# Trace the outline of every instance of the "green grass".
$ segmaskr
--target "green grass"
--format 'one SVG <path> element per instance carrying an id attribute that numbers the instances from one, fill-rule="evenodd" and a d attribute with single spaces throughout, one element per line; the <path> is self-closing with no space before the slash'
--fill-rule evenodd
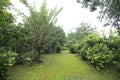
<path id="1" fill-rule="evenodd" d="M 109 73 L 111 72 L 102 71 L 98 71 L 90 65 L 80 59 L 74 54 L 69 54 L 69 52 L 68 51 L 64 51 L 60 54 L 48 54 L 43 56 L 43 63 L 32 66 L 15 66 L 12 71 L 12 80 L 120 80 L 120 79 L 117 73 L 113 72 Z"/>

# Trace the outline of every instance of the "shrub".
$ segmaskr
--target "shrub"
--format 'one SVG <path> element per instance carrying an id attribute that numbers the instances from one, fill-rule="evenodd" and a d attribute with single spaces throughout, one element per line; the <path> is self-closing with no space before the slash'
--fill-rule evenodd
<path id="1" fill-rule="evenodd" d="M 61 47 L 62 50 L 68 50 L 68 47 Z"/>
<path id="2" fill-rule="evenodd" d="M 16 59 L 16 64 L 21 64 L 19 65 L 25 64 L 25 60 L 24 56 L 17 56 Z"/>
<path id="3" fill-rule="evenodd" d="M 6 80 L 6 78 L 10 73 L 10 69 L 15 62 L 15 57 L 17 54 L 13 52 L 8 51 L 10 52 L 8 52 L 1 48 L 0 49 L 0 80 Z"/>
<path id="4" fill-rule="evenodd" d="M 120 72 L 120 62 L 119 62 L 115 65 L 116 71 Z"/>
<path id="5" fill-rule="evenodd" d="M 112 51 L 109 50 L 109 48 L 107 48 L 107 46 L 101 43 L 102 44 L 97 44 L 92 47 L 93 48 L 88 48 L 86 51 L 87 54 L 86 57 L 89 61 L 90 60 L 93 65 L 99 70 L 103 68 L 107 65 L 111 63 L 114 56 L 113 55 Z"/>
<path id="6" fill-rule="evenodd" d="M 93 47 L 98 41 L 99 40 L 99 36 L 95 33 L 91 33 L 93 34 L 88 34 L 90 35 L 86 36 L 84 40 L 85 40 L 85 42 L 90 46 L 88 47 Z"/>
<path id="7" fill-rule="evenodd" d="M 87 55 L 85 50 L 89 47 L 88 45 L 84 45 L 80 50 L 79 53 L 83 60 L 87 60 L 86 55 Z"/>
<path id="8" fill-rule="evenodd" d="M 34 58 L 34 52 L 32 51 L 28 51 L 30 52 L 27 52 L 23 54 L 19 54 L 16 58 L 16 64 L 20 64 L 20 65 L 24 64 L 28 64 L 27 58 L 28 60 L 28 58 L 31 59 L 32 62 Z"/>
<path id="9" fill-rule="evenodd" d="M 61 45 L 56 45 L 56 51 L 55 49 L 56 53 L 60 53 L 61 51 Z"/>
<path id="10" fill-rule="evenodd" d="M 70 52 L 73 53 L 77 53 L 78 47 L 79 47 L 79 43 L 74 43 L 76 44 L 72 44 L 70 48 Z"/>
<path id="11" fill-rule="evenodd" d="M 98 42 L 99 38 L 97 34 L 95 33 L 91 33 L 93 34 L 90 34 L 81 40 L 79 47 L 79 53 L 82 58 L 82 59 L 86 60 L 87 59 L 86 54 L 87 56 L 86 50 L 90 47 L 92 47 Z"/>
<path id="12" fill-rule="evenodd" d="M 108 47 L 108 39 L 100 38 L 99 37 L 97 34 L 93 33 L 94 34 L 91 34 L 87 36 L 81 41 L 80 45 L 80 49 L 78 50 L 81 52 L 79 52 L 82 58 L 82 59 L 87 60 L 89 60 L 91 63 L 92 64 L 99 70 L 105 67 L 110 64 L 112 64 L 113 60 L 115 56 L 114 55 L 114 51 Z M 113 44 L 113 41 L 112 42 Z"/>

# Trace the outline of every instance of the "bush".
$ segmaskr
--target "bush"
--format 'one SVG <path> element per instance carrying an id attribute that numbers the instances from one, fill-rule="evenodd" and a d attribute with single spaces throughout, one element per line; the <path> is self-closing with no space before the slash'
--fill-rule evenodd
<path id="1" fill-rule="evenodd" d="M 56 45 L 56 51 L 55 49 L 56 53 L 60 53 L 61 51 L 61 45 Z"/>
<path id="2" fill-rule="evenodd" d="M 120 70 L 120 36 L 116 34 L 115 34 L 111 31 L 108 37 L 107 38 L 104 34 L 103 37 L 101 37 L 97 34 L 96 33 L 92 33 L 85 36 L 81 39 L 77 39 L 77 37 L 75 40 L 73 39 L 73 42 L 69 42 L 71 43 L 75 43 L 76 44 L 70 44 L 69 49 L 70 47 L 70 52 L 73 53 L 78 53 L 80 54 L 77 54 L 81 56 L 83 60 L 87 60 L 91 62 L 91 64 L 95 66 L 98 70 L 105 68 L 106 67 L 107 69 L 109 65 L 111 69 L 112 67 L 117 68 L 115 69 Z M 75 35 L 79 38 L 81 36 Z M 76 43 L 74 41 L 77 41 L 79 44 Z"/>
<path id="3" fill-rule="evenodd" d="M 61 47 L 62 50 L 68 50 L 68 47 Z"/>
<path id="4" fill-rule="evenodd" d="M 95 33 L 91 33 L 93 34 L 89 34 L 89 35 L 84 38 L 86 39 L 84 39 L 86 43 L 87 43 L 89 47 L 93 47 L 99 40 L 99 36 Z"/>
<path id="5" fill-rule="evenodd" d="M 108 49 L 106 45 L 101 43 L 102 44 L 97 44 L 96 42 L 96 46 L 95 44 L 92 48 L 88 48 L 86 51 L 87 54 L 86 57 L 89 61 L 90 60 L 93 65 L 99 70 L 103 68 L 107 65 L 110 64 L 114 56 L 113 55 L 112 51 L 109 50 L 109 47 Z"/>
<path id="6" fill-rule="evenodd" d="M 79 52 L 82 58 L 82 59 L 87 60 L 89 60 L 91 63 L 92 64 L 99 70 L 104 68 L 110 64 L 112 64 L 113 60 L 115 56 L 114 51 L 108 47 L 108 39 L 100 38 L 95 34 L 91 34 L 87 36 L 81 41 L 80 45 L 80 49 L 78 50 L 81 52 Z"/>
<path id="7" fill-rule="evenodd" d="M 115 65 L 116 71 L 118 71 L 120 74 L 120 62 L 119 62 Z"/>
<path id="8" fill-rule="evenodd" d="M 16 64 L 21 64 L 21 65 L 25 63 L 24 57 L 22 56 L 17 56 L 16 59 Z"/>
<path id="9" fill-rule="evenodd" d="M 34 52 L 32 51 L 28 51 L 30 52 L 27 52 L 23 54 L 19 54 L 16 58 L 16 64 L 20 64 L 20 65 L 24 64 L 28 64 L 27 58 L 28 60 L 28 58 L 31 59 L 32 62 L 34 57 Z"/>
<path id="10" fill-rule="evenodd" d="M 93 33 L 91 34 L 90 34 L 81 40 L 79 47 L 79 53 L 83 60 L 87 60 L 86 55 L 87 55 L 86 50 L 90 47 L 92 47 L 98 42 L 99 38 L 97 34 Z"/>
<path id="11" fill-rule="evenodd" d="M 10 73 L 10 69 L 13 65 L 15 62 L 15 57 L 17 54 L 13 52 L 9 52 L 11 51 L 7 52 L 3 49 L 1 47 L 0 50 L 0 80 L 6 80 L 6 76 L 7 78 Z"/>
<path id="12" fill-rule="evenodd" d="M 88 48 L 88 45 L 84 45 L 80 50 L 79 53 L 83 60 L 87 60 L 86 55 L 87 55 L 85 50 Z"/>
<path id="13" fill-rule="evenodd" d="M 72 44 L 70 47 L 70 52 L 73 53 L 77 53 L 79 45 L 79 43 L 74 43 L 76 44 Z"/>

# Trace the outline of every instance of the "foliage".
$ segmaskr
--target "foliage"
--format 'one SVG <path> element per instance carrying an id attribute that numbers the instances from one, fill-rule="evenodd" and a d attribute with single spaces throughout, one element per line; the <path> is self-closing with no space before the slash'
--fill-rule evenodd
<path id="1" fill-rule="evenodd" d="M 60 53 L 61 51 L 61 45 L 56 45 L 56 53 Z"/>
<path id="2" fill-rule="evenodd" d="M 6 77 L 9 76 L 10 71 L 9 73 L 9 71 L 12 66 L 15 62 L 15 58 L 16 54 L 17 53 L 13 52 L 14 39 L 16 39 L 12 37 L 16 34 L 13 33 L 18 31 L 15 30 L 16 25 L 15 27 L 14 22 L 15 21 L 14 18 L 11 13 L 8 12 L 9 7 L 10 5 L 10 1 L 8 0 L 0 0 L 0 80 L 6 80 Z"/>
<path id="3" fill-rule="evenodd" d="M 81 22 L 80 27 L 77 28 L 75 34 L 76 32 L 76 39 L 80 41 L 81 40 L 85 37 L 92 33 L 94 33 L 96 28 L 95 27 L 91 27 L 90 24 L 86 23 L 82 23 Z"/>
<path id="4" fill-rule="evenodd" d="M 67 36 L 67 40 L 68 44 L 67 42 L 69 49 L 71 45 L 72 44 L 74 43 L 77 42 L 76 38 L 76 34 L 74 32 L 70 32 Z"/>
<path id="5" fill-rule="evenodd" d="M 75 32 L 72 32 L 67 35 L 67 40 L 68 48 L 71 50 L 69 51 L 75 53 L 80 52 L 77 50 L 77 46 L 79 48 L 80 47 L 79 44 L 81 45 L 83 44 L 81 44 L 82 40 L 83 39 L 90 34 L 95 32 L 95 28 L 93 28 L 87 23 L 82 23 L 81 22 L 80 27 L 77 28 Z"/>
<path id="6" fill-rule="evenodd" d="M 91 24 L 86 23 L 82 23 L 81 22 L 80 27 L 77 28 L 75 32 L 72 32 L 67 35 L 67 41 L 71 43 L 79 42 L 85 37 L 91 33 L 94 33 L 95 32 L 95 28 L 93 28 L 89 25 Z"/>
<path id="7" fill-rule="evenodd" d="M 120 62 L 119 62 L 114 66 L 116 70 L 116 71 L 120 72 Z"/>
<path id="8" fill-rule="evenodd" d="M 71 42 L 71 45 L 69 45 L 70 47 L 70 51 L 73 53 L 79 53 L 77 54 L 81 56 L 83 60 L 87 60 L 89 62 L 93 65 L 94 65 L 97 70 L 103 69 L 109 66 L 114 66 L 115 69 L 116 67 L 119 68 L 120 54 L 119 55 L 120 51 L 120 44 L 119 46 L 120 40 L 120 38 L 111 28 L 109 36 L 107 37 L 103 35 L 103 37 L 98 35 L 95 31 L 91 32 L 86 35 L 84 30 L 81 26 L 81 28 L 79 28 L 79 30 L 72 33 L 73 35 L 74 33 L 74 37 L 73 37 L 76 42 Z M 74 38 L 77 36 L 79 38 Z M 74 45 L 76 44 L 78 43 L 78 45 Z M 78 33 L 80 34 L 75 34 Z M 82 35 L 82 39 L 81 37 Z M 88 31 L 89 33 L 89 30 Z"/>
<path id="9" fill-rule="evenodd" d="M 83 59 L 87 59 L 86 56 L 87 55 L 86 50 L 90 47 L 92 47 L 98 42 L 99 38 L 97 34 L 96 33 L 92 33 L 90 34 L 83 39 L 80 43 L 79 49 L 78 49 L 80 54 Z"/>
<path id="10" fill-rule="evenodd" d="M 14 19 L 11 13 L 9 13 L 6 9 L 7 6 L 9 6 L 9 0 L 4 0 L 6 1 L 2 0 L 0 2 L 0 48 L 1 46 L 4 47 L 9 50 L 11 48 L 12 34 L 11 30 L 12 28 L 12 24 L 14 21 Z"/>
<path id="11" fill-rule="evenodd" d="M 57 20 L 56 17 L 62 9 L 62 8 L 58 10 L 56 8 L 51 10 L 48 10 L 46 6 L 46 4 L 44 1 L 40 9 L 40 11 L 36 11 L 36 9 L 30 5 L 28 4 L 26 0 L 21 0 L 26 6 L 29 10 L 30 12 L 30 16 L 27 16 L 21 13 L 19 10 L 15 9 L 20 15 L 24 17 L 24 21 L 25 21 L 23 24 L 19 23 L 20 24 L 15 24 L 15 20 L 14 17 L 9 11 L 11 5 L 9 0 L 0 0 L 0 80 L 5 80 L 8 75 L 9 75 L 9 70 L 11 67 L 16 61 L 16 64 L 23 64 L 27 62 L 27 59 L 31 60 L 35 60 L 39 61 L 40 60 L 40 56 L 43 50 L 47 48 L 52 47 L 51 45 L 55 45 L 55 49 L 53 46 L 54 51 L 51 52 L 60 52 L 61 50 L 61 46 L 64 44 L 65 40 L 65 34 L 62 28 L 60 27 L 56 27 L 56 25 L 55 25 Z M 16 53 L 18 53 L 18 54 L 16 57 Z M 58 43 L 60 44 L 57 44 Z M 35 52 L 32 52 L 33 51 Z M 27 53 L 28 52 L 30 53 Z M 25 54 L 26 53 L 28 54 Z"/>
<path id="12" fill-rule="evenodd" d="M 30 51 L 23 54 L 19 54 L 16 58 L 16 62 L 17 60 L 16 64 L 24 65 L 23 64 L 25 65 L 34 63 L 33 62 L 34 58 L 34 51 Z"/>
<path id="13" fill-rule="evenodd" d="M 66 46 L 61 47 L 62 50 L 68 50 L 68 47 Z"/>
<path id="14" fill-rule="evenodd" d="M 70 48 L 70 52 L 73 53 L 77 53 L 77 48 L 79 47 L 79 43 L 75 43 L 71 45 Z"/>
<path id="15" fill-rule="evenodd" d="M 65 40 L 65 34 L 62 28 L 58 26 L 55 25 L 57 20 L 56 16 L 59 14 L 62 9 L 62 8 L 58 10 L 56 8 L 49 10 L 48 8 L 47 10 L 46 3 L 44 0 L 40 8 L 40 11 L 37 11 L 34 4 L 34 6 L 32 6 L 25 0 L 21 0 L 22 3 L 26 5 L 25 6 L 29 9 L 30 15 L 31 16 L 26 17 L 24 21 L 25 21 L 24 26 L 27 30 L 28 32 L 29 30 L 28 35 L 31 41 L 30 40 L 31 45 L 30 45 L 32 49 L 34 52 L 34 61 L 35 61 L 39 62 L 40 60 L 41 53 L 45 53 L 60 52 L 61 50 L 61 46 L 64 44 Z"/>
<path id="16" fill-rule="evenodd" d="M 64 32 L 62 28 L 58 26 L 59 27 L 56 27 L 54 26 L 52 31 L 51 32 L 50 37 L 49 35 L 48 40 L 49 40 L 46 46 L 47 51 L 51 53 L 54 52 L 56 52 L 56 50 L 55 50 L 57 46 L 57 45 L 62 47 L 62 45 L 63 47 L 66 40 L 66 37 Z"/>
<path id="17" fill-rule="evenodd" d="M 82 39 L 85 41 L 81 47 L 80 49 L 80 53 L 83 59 L 87 59 L 88 60 L 99 70 L 108 66 L 112 65 L 116 65 L 119 61 L 120 57 L 119 58 L 120 53 L 119 55 L 119 50 L 120 48 L 118 44 L 115 44 L 119 42 L 119 38 L 116 36 L 109 36 L 109 38 L 101 38 L 97 35 L 90 34 L 90 36 L 89 34 L 86 38 Z M 118 62 L 115 64 L 113 63 Z M 84 48 L 83 46 L 84 44 Z"/>
<path id="18" fill-rule="evenodd" d="M 91 48 L 89 47 L 86 51 L 86 57 L 89 61 L 90 59 L 90 61 L 99 71 L 102 67 L 103 68 L 108 64 L 110 64 L 113 58 L 113 54 L 112 51 L 110 51 L 107 47 L 107 46 L 102 43 L 98 44 L 96 44 Z"/>
<path id="19" fill-rule="evenodd" d="M 100 12 L 100 16 L 98 16 L 102 19 L 105 18 L 108 22 L 107 21 L 107 25 L 110 24 L 111 24 L 117 28 L 119 33 L 119 26 L 120 22 L 119 24 L 120 19 L 119 21 L 120 17 L 120 5 L 119 7 L 120 1 L 118 0 L 82 0 L 81 3 L 82 3 L 84 7 L 89 7 L 91 11 L 94 11 L 98 9 L 96 8 L 100 8 L 101 9 Z"/>
<path id="20" fill-rule="evenodd" d="M 0 48 L 0 80 L 5 80 L 6 78 L 10 73 L 10 69 L 13 65 L 15 62 L 15 57 L 17 54 L 13 52 L 8 51 L 8 52 L 3 49 L 5 48 Z"/>

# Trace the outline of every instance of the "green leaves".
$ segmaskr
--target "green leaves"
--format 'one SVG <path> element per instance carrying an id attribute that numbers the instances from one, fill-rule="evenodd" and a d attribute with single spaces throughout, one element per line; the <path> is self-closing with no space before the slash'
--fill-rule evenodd
<path id="1" fill-rule="evenodd" d="M 18 0 L 21 2 L 24 4 L 25 4 L 26 7 L 28 7 L 28 3 L 27 0 Z"/>
<path id="2" fill-rule="evenodd" d="M 2 48 L 0 48 L 0 80 L 5 80 L 6 78 L 9 74 L 9 69 L 13 66 L 15 62 L 15 57 L 18 55 L 16 53 L 8 51 L 9 52 L 6 51 Z"/>
<path id="3" fill-rule="evenodd" d="M 70 48 L 70 52 L 73 53 L 77 53 L 77 50 L 79 46 L 79 43 L 75 43 L 71 45 Z"/>
<path id="4" fill-rule="evenodd" d="M 81 2 L 83 5 L 83 7 L 91 8 L 89 9 L 92 11 L 98 10 L 96 9 L 100 7 L 101 11 L 100 9 L 100 15 L 99 16 L 100 20 L 103 19 L 104 19 L 108 22 L 106 24 L 112 25 L 113 26 L 118 29 L 119 27 L 120 22 L 119 24 L 120 20 L 120 1 L 118 0 L 82 0 Z"/>
<path id="5" fill-rule="evenodd" d="M 99 35 L 94 34 L 90 34 L 82 40 L 84 40 L 81 44 L 83 45 L 80 45 L 80 53 L 79 53 L 83 59 L 86 59 L 90 61 L 92 65 L 94 65 L 97 70 L 104 69 L 102 68 L 108 67 L 114 65 L 114 66 L 117 65 L 113 63 L 116 62 L 114 63 L 118 62 L 119 64 L 119 59 L 120 59 L 119 55 L 120 49 L 119 44 L 118 46 L 120 39 L 119 41 L 119 37 L 114 34 L 116 33 L 112 33 L 112 31 L 108 38 L 102 37 L 104 38 L 100 37 L 99 36 Z M 117 54 L 117 58 L 116 56 Z"/>
<path id="6" fill-rule="evenodd" d="M 4 9 L 10 5 L 10 1 L 8 0 L 0 0 L 0 10 L 1 12 L 3 8 Z"/>
<path id="7" fill-rule="evenodd" d="M 101 43 L 102 44 L 97 44 L 97 43 L 92 47 L 87 49 L 86 52 L 86 58 L 90 60 L 93 65 L 96 66 L 97 69 L 101 69 L 105 67 L 105 66 L 111 62 L 114 56 L 113 57 L 113 52 L 108 49 L 110 48 L 107 48 L 107 46 Z"/>
<path id="8" fill-rule="evenodd" d="M 58 8 L 56 8 L 49 10 L 46 5 L 46 1 L 43 1 L 43 2 L 40 8 L 40 11 L 37 11 L 35 7 L 35 4 L 33 7 L 29 5 L 27 1 L 25 0 L 21 0 L 23 4 L 25 4 L 28 9 L 29 9 L 30 15 L 31 16 L 26 17 L 24 21 L 25 21 L 24 27 L 25 27 L 29 32 L 28 36 L 31 37 L 32 48 L 34 51 L 35 60 L 40 60 L 40 56 L 42 52 L 43 53 L 45 48 L 45 50 L 48 50 L 48 52 L 56 52 L 56 49 L 59 53 L 60 52 L 61 46 L 62 45 L 63 45 L 65 37 L 65 34 L 62 28 L 58 27 L 55 25 L 57 20 L 56 16 L 59 14 L 62 9 L 62 8 L 58 10 L 56 9 Z M 54 50 L 49 50 L 52 49 Z M 58 43 L 60 44 L 57 44 Z"/>
<path id="9" fill-rule="evenodd" d="M 85 26 L 83 26 L 79 28 L 78 27 L 77 31 L 73 32 L 74 33 L 69 34 L 69 38 L 70 40 L 68 41 L 71 41 L 70 47 L 70 51 L 74 53 L 78 53 L 82 58 L 82 59 L 87 60 L 93 65 L 94 65 L 97 70 L 100 70 L 110 66 L 114 65 L 114 66 L 119 63 L 120 59 L 120 47 L 119 45 L 120 39 L 118 35 L 116 35 L 116 33 L 111 30 L 110 31 L 109 37 L 104 36 L 104 37 L 99 36 L 95 31 L 88 27 L 88 28 Z M 77 47 L 75 44 L 77 44 L 78 43 Z M 73 41 L 74 38 L 74 43 Z M 116 64 L 113 63 L 115 62 Z"/>

